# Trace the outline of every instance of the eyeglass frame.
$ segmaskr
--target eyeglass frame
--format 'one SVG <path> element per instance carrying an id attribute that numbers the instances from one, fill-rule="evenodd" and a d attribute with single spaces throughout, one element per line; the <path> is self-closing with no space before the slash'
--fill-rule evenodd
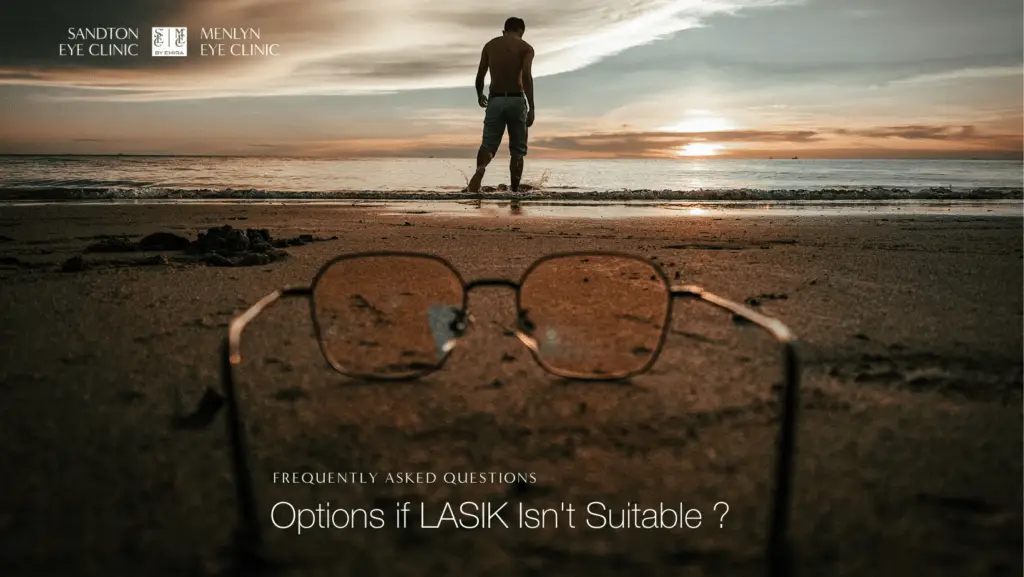
<path id="1" fill-rule="evenodd" d="M 326 352 L 316 311 L 315 287 L 329 269 L 341 261 L 372 257 L 399 257 L 427 259 L 440 263 L 451 271 L 460 284 L 462 292 L 462 312 L 467 311 L 470 290 L 484 287 L 501 287 L 515 290 L 517 315 L 522 316 L 521 300 L 522 286 L 537 267 L 550 260 L 607 256 L 641 262 L 649 266 L 663 282 L 666 291 L 667 309 L 658 344 L 650 358 L 642 367 L 626 374 L 611 377 L 599 375 L 568 375 L 548 365 L 525 340 L 517 327 L 517 335 L 530 351 L 535 361 L 547 372 L 560 377 L 584 381 L 619 381 L 645 373 L 656 363 L 667 339 L 675 299 L 689 298 L 710 304 L 754 325 L 770 334 L 781 347 L 783 366 L 782 406 L 781 423 L 777 442 L 766 553 L 768 577 L 785 577 L 793 574 L 791 545 L 788 536 L 791 509 L 796 427 L 801 369 L 796 335 L 779 320 L 694 285 L 673 285 L 659 264 L 643 256 L 611 251 L 588 251 L 552 253 L 534 261 L 516 281 L 500 278 L 485 278 L 466 282 L 456 268 L 444 258 L 428 253 L 396 251 L 375 251 L 343 254 L 324 263 L 308 286 L 290 286 L 271 292 L 232 319 L 221 345 L 221 377 L 238 513 L 235 542 L 240 568 L 255 568 L 263 565 L 263 536 L 258 517 L 257 501 L 249 459 L 244 422 L 239 402 L 234 371 L 241 362 L 241 336 L 247 325 L 269 306 L 282 299 L 300 297 L 309 299 L 315 334 L 322 354 L 334 370 L 349 377 L 379 382 L 415 380 L 441 370 L 451 355 L 451 350 L 433 367 L 410 375 L 393 376 L 346 373 Z"/>

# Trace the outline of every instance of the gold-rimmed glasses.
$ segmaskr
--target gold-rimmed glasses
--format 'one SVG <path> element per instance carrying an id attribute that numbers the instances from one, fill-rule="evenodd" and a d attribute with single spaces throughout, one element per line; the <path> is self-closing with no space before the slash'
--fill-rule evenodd
<path id="1" fill-rule="evenodd" d="M 222 385 L 239 516 L 237 536 L 238 551 L 245 566 L 259 562 L 263 542 L 243 418 L 236 388 L 235 369 L 241 362 L 241 336 L 246 326 L 267 307 L 282 298 L 306 298 L 310 303 L 315 333 L 323 356 L 336 371 L 362 380 L 389 381 L 416 379 L 442 369 L 469 328 L 468 300 L 471 290 L 482 287 L 503 287 L 516 292 L 516 335 L 545 371 L 569 379 L 592 381 L 622 380 L 644 373 L 655 364 L 664 346 L 676 299 L 693 299 L 708 303 L 766 331 L 779 343 L 782 355 L 781 424 L 778 435 L 766 550 L 769 575 L 775 577 L 792 573 L 788 533 L 800 366 L 793 333 L 780 321 L 693 285 L 674 285 L 656 263 L 642 257 L 612 252 L 560 253 L 543 257 L 529 266 L 518 281 L 491 278 L 466 281 L 450 263 L 435 255 L 405 252 L 374 252 L 342 255 L 323 265 L 309 286 L 289 287 L 270 293 L 231 321 L 222 348 Z"/>

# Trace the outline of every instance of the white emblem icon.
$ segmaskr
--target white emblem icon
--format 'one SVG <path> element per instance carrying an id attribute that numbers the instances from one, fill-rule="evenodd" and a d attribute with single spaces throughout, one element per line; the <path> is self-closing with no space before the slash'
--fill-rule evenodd
<path id="1" fill-rule="evenodd" d="M 183 57 L 187 56 L 187 27 L 152 27 L 152 56 L 157 57 Z"/>

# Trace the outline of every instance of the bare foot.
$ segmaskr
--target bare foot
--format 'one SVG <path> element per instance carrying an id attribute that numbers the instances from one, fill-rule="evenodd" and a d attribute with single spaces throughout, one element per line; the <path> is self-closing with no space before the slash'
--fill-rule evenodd
<path id="1" fill-rule="evenodd" d="M 485 168 L 478 168 L 470 180 L 468 186 L 467 190 L 474 193 L 479 191 L 485 171 Z"/>

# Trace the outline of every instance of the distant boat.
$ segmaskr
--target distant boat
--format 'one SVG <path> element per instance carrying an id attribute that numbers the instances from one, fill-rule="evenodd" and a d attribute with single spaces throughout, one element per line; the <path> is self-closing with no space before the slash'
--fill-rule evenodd
<path id="1" fill-rule="evenodd" d="M 798 160 L 798 157 L 794 156 L 793 158 L 792 156 L 792 160 Z"/>

